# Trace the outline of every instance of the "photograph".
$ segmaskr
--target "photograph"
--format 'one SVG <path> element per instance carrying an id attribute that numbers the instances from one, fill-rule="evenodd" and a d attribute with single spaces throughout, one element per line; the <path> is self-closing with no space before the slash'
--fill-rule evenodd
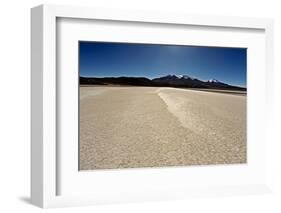
<path id="1" fill-rule="evenodd" d="M 79 171 L 90 170 L 173 167 L 247 164 L 247 48 L 185 45 L 171 44 L 105 42 L 97 41 L 78 41 L 78 56 L 79 120 L 79 150 L 78 163 Z"/>

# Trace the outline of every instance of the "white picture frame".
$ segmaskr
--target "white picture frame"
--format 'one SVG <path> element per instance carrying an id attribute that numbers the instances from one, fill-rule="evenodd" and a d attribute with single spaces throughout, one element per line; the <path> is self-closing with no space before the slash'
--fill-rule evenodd
<path id="1" fill-rule="evenodd" d="M 222 195 L 247 194 L 270 192 L 270 165 L 267 159 L 269 155 L 263 148 L 270 146 L 270 137 L 273 101 L 271 92 L 273 87 L 273 21 L 269 19 L 207 16 L 179 14 L 165 14 L 149 12 L 113 10 L 105 10 L 90 8 L 66 6 L 42 5 L 31 9 L 31 39 L 32 43 L 31 50 L 32 58 L 31 69 L 31 113 L 31 199 L 32 203 L 43 208 L 82 205 L 88 205 L 100 203 L 110 203 L 134 201 L 176 199 L 190 197 Z M 241 181 L 227 183 L 219 185 L 201 185 L 200 181 L 193 187 L 188 186 L 180 187 L 173 185 L 164 187 L 165 183 L 159 184 L 158 189 L 146 188 L 144 183 L 142 192 L 131 183 L 127 182 L 132 191 L 113 191 L 100 189 L 96 195 L 87 194 L 82 190 L 77 194 L 70 191 L 79 191 L 79 188 L 71 188 L 71 184 L 76 186 L 80 183 L 69 182 L 67 186 L 69 193 L 61 194 L 59 186 L 63 180 L 60 175 L 64 165 L 59 162 L 61 158 L 59 149 L 64 147 L 57 144 L 59 134 L 57 129 L 58 113 L 58 90 L 60 83 L 57 78 L 57 56 L 58 44 L 57 40 L 58 32 L 58 23 L 59 19 L 95 20 L 132 23 L 132 25 L 139 23 L 159 25 L 168 27 L 179 26 L 194 26 L 225 29 L 230 32 L 234 30 L 255 30 L 263 33 L 261 40 L 256 41 L 262 43 L 263 65 L 259 76 L 265 75 L 265 79 L 258 77 L 257 81 L 263 81 L 264 85 L 260 90 L 265 96 L 261 100 L 264 104 L 260 112 L 268 112 L 261 116 L 264 122 L 258 128 L 264 128 L 264 132 L 260 138 L 261 147 L 255 151 L 263 165 L 250 175 L 261 174 L 262 178 L 258 178 L 252 185 L 249 180 L 245 181 L 242 176 Z M 121 178 L 128 176 L 153 177 L 155 182 L 168 174 L 172 174 L 168 177 L 171 181 L 177 175 L 184 175 L 184 168 L 165 169 L 150 169 L 126 170 Z M 197 172 L 194 168 L 188 170 L 189 174 L 205 175 L 212 170 L 220 170 L 220 167 Z M 242 172 L 245 168 L 230 167 L 227 172 Z M 92 174 L 84 172 L 84 176 L 80 181 L 89 179 Z M 107 174 L 103 170 L 99 174 L 101 180 L 106 178 Z M 112 178 L 116 178 L 121 171 L 114 171 Z M 74 181 L 76 177 L 71 177 L 71 172 L 63 175 L 69 175 L 69 180 Z M 74 147 L 73 143 L 69 146 Z"/>

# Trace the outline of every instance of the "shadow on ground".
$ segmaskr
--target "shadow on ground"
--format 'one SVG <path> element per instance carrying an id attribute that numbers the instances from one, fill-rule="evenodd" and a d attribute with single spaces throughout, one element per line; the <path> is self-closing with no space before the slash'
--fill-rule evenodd
<path id="1" fill-rule="evenodd" d="M 26 196 L 21 196 L 23 197 L 19 197 L 19 200 L 22 202 L 27 204 L 31 204 L 31 198 Z"/>

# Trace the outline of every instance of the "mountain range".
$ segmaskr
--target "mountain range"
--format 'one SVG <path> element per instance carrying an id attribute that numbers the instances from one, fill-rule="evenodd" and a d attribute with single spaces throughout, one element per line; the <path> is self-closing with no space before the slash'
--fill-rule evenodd
<path id="1" fill-rule="evenodd" d="M 167 75 L 162 77 L 151 79 L 153 80 L 143 77 L 104 77 L 100 78 L 94 77 L 80 77 L 80 84 L 83 85 L 118 85 L 141 86 L 146 86 L 169 87 L 192 88 L 213 89 L 237 90 L 245 91 L 247 89 L 245 88 L 227 84 L 219 81 L 215 79 L 213 79 L 206 81 L 200 80 L 196 78 L 191 77 L 187 75 Z"/>

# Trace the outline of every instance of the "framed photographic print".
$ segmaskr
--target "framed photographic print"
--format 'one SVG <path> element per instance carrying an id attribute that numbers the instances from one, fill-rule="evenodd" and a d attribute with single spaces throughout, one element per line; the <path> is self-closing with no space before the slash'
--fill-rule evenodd
<path id="1" fill-rule="evenodd" d="M 270 191 L 270 167 L 266 152 L 270 142 L 272 97 L 271 93 L 273 73 L 273 22 L 269 19 L 201 16 L 133 11 L 103 10 L 91 8 L 44 5 L 32 9 L 32 131 L 31 194 L 32 204 L 42 207 L 85 205 L 102 203 L 135 202 L 146 200 L 161 200 L 205 196 L 264 193 Z"/>
<path id="2" fill-rule="evenodd" d="M 123 43 L 79 41 L 79 67 L 80 71 L 79 100 L 79 128 L 79 170 L 84 170 L 179 166 L 229 164 L 240 164 L 247 163 L 246 148 L 246 70 L 247 48 L 193 46 L 156 44 Z M 223 80 L 214 79 L 213 76 Z"/>

